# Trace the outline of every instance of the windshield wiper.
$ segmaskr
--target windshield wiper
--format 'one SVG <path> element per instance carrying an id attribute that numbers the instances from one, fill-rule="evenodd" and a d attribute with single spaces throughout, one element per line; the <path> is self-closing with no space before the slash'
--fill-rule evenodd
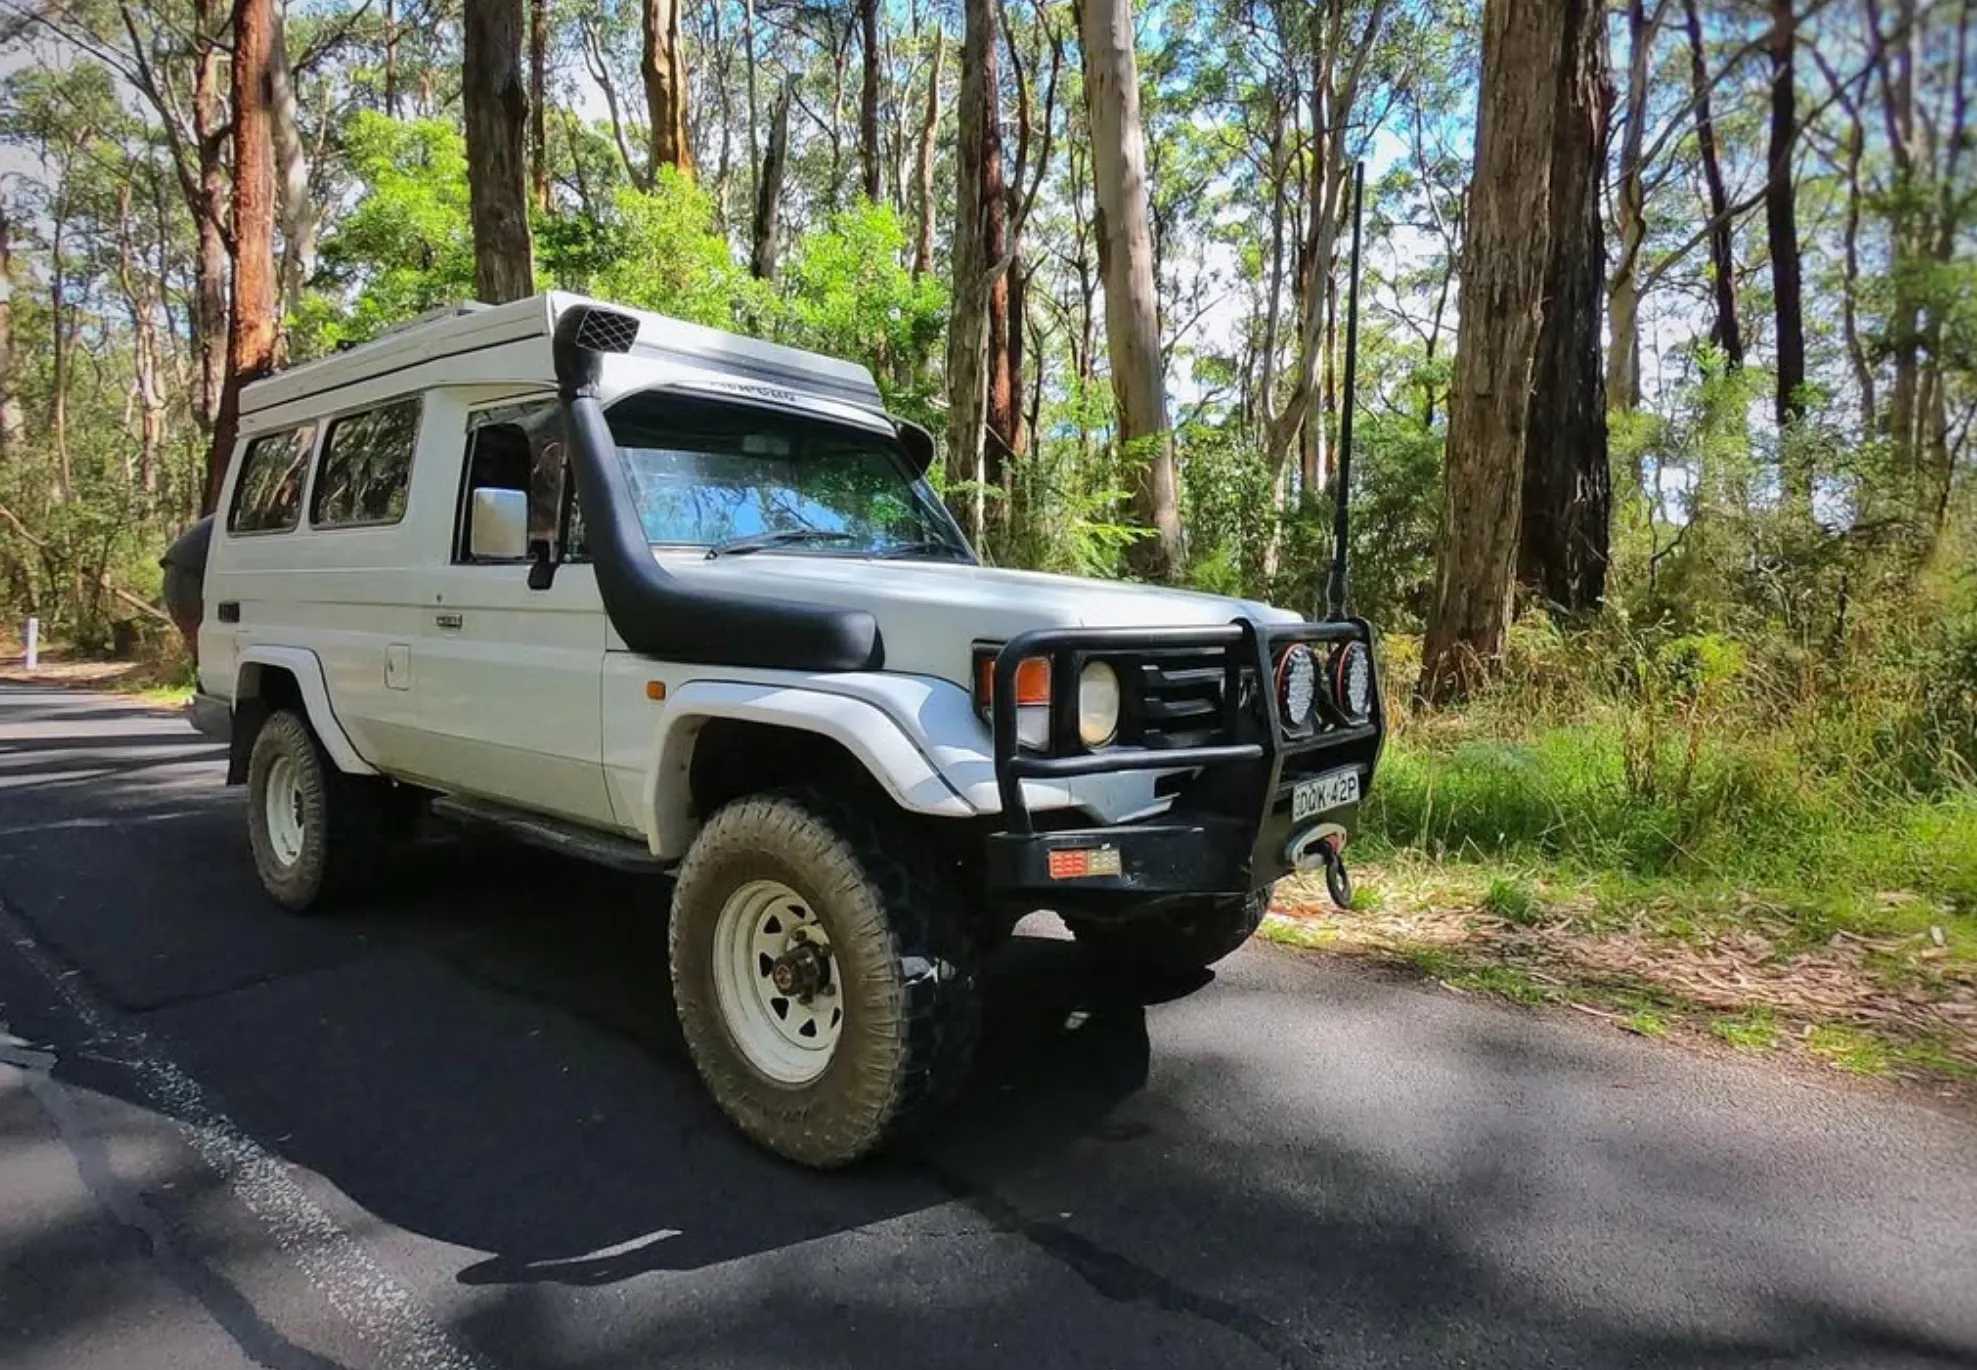
<path id="1" fill-rule="evenodd" d="M 822 543 L 856 542 L 862 539 L 849 533 L 807 528 L 768 531 L 728 539 L 710 546 L 705 556 L 710 560 L 725 555 L 740 555 L 787 545 Z"/>
<path id="2" fill-rule="evenodd" d="M 888 545 L 872 554 L 874 559 L 897 559 L 934 554 L 943 559 L 952 560 L 962 559 L 958 548 L 946 542 L 932 539 L 923 539 Z"/>

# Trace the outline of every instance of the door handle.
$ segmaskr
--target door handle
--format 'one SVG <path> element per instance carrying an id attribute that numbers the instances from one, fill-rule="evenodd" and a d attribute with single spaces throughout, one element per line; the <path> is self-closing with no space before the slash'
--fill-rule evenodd
<path id="1" fill-rule="evenodd" d="M 442 612 L 435 614 L 434 620 L 437 627 L 447 630 L 458 630 L 464 627 L 464 616 L 457 612 Z"/>

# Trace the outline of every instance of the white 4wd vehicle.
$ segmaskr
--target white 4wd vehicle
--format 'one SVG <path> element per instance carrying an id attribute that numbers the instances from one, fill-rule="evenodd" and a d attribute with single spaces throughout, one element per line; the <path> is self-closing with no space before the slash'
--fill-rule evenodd
<path id="1" fill-rule="evenodd" d="M 761 1145 L 811 1166 L 845 1164 L 927 1115 L 966 1074 L 979 1020 L 979 959 L 1024 913 L 1047 907 L 1103 955 L 1199 969 L 1251 934 L 1280 875 L 1323 864 L 1344 897 L 1342 845 L 1381 748 L 1381 724 L 1367 628 L 1204 595 L 983 567 L 923 477 L 934 450 L 926 433 L 887 416 L 870 374 L 854 365 L 560 294 L 498 307 L 469 307 L 251 385 L 208 559 L 196 721 L 231 738 L 230 781 L 248 784 L 251 849 L 267 892 L 289 909 L 314 910 L 375 871 L 377 850 L 428 806 L 606 862 L 673 871 L 669 967 L 687 1045 L 717 1103 Z"/>

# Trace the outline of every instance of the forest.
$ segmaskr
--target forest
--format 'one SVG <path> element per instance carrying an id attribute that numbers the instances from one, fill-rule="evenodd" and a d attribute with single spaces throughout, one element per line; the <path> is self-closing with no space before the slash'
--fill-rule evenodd
<path id="1" fill-rule="evenodd" d="M 1385 696 L 1397 722 L 1368 820 L 1367 929 L 1284 931 L 1408 961 L 1451 984 L 1585 1005 L 1650 1034 L 1688 1021 L 1738 1047 L 1796 1042 L 1853 1068 L 1977 1073 L 1977 80 L 1977 0 L 671 0 L 0 0 L 0 609 L 78 651 L 177 652 L 154 610 L 160 551 L 218 489 L 241 384 L 456 302 L 568 289 L 864 362 L 896 410 L 940 435 L 939 488 L 989 562 L 1181 584 L 1323 613 L 1338 472 L 1350 465 L 1350 607 L 1379 628 Z M 1361 173 L 1364 251 L 1354 319 L 1349 270 Z M 1806 965 L 1841 987 L 1807 1000 Z"/>

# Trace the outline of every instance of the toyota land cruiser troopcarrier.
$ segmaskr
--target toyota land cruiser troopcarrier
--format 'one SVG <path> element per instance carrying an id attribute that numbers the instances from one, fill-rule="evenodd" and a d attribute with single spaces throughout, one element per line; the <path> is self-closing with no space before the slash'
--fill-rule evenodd
<path id="1" fill-rule="evenodd" d="M 813 1167 L 849 1163 L 936 1109 L 968 1070 L 978 1026 L 980 956 L 1030 910 L 1052 909 L 1103 959 L 1200 969 L 1252 934 L 1281 875 L 1324 867 L 1337 900 L 1349 897 L 1341 851 L 1380 752 L 1383 725 L 1368 628 L 1206 595 L 984 567 L 924 478 L 935 448 L 927 432 L 887 415 L 871 375 L 857 365 L 554 293 L 498 307 L 466 306 L 249 385 L 205 575 L 195 722 L 230 739 L 229 781 L 247 784 L 251 853 L 269 895 L 297 912 L 322 908 L 378 870 L 378 850 L 428 809 L 611 864 L 671 871 L 670 973 L 686 1044 L 718 1106 L 762 1146 Z"/>

